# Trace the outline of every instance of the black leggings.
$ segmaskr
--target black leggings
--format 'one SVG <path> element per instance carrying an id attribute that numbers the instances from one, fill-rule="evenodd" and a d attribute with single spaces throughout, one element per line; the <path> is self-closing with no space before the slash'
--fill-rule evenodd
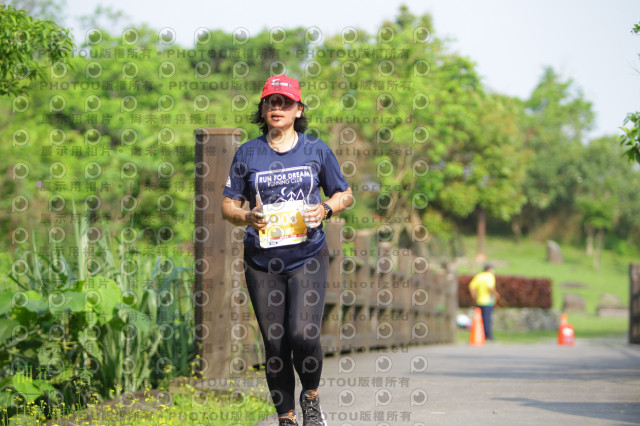
<path id="1" fill-rule="evenodd" d="M 320 252 L 298 269 L 287 274 L 274 274 L 255 269 L 247 263 L 245 277 L 248 290 L 263 339 L 266 354 L 266 378 L 274 404 L 280 416 L 295 408 L 294 390 L 295 386 L 294 366 L 300 378 L 303 390 L 318 389 L 321 375 L 323 355 L 320 339 L 320 329 L 324 306 L 329 258 L 326 243 Z"/>

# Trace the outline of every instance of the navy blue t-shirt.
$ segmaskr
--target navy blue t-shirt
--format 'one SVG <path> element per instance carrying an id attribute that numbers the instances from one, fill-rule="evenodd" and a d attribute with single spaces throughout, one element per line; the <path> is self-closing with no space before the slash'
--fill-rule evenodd
<path id="1" fill-rule="evenodd" d="M 341 172 L 336 157 L 327 145 L 321 140 L 298 132 L 298 143 L 289 151 L 280 153 L 270 148 L 265 135 L 251 140 L 240 146 L 234 157 L 223 195 L 234 200 L 249 200 L 251 210 L 256 206 L 256 196 L 258 192 L 263 205 L 284 201 L 303 200 L 308 204 L 316 204 L 321 202 L 320 187 L 328 198 L 335 193 L 347 190 L 349 186 Z M 297 244 L 268 248 L 261 248 L 257 230 L 251 226 L 246 227 L 244 245 L 244 259 L 255 268 L 265 271 L 271 270 L 277 272 L 288 273 L 298 268 L 320 251 L 325 242 L 325 234 L 321 225 L 315 228 L 307 228 L 307 240 Z"/>

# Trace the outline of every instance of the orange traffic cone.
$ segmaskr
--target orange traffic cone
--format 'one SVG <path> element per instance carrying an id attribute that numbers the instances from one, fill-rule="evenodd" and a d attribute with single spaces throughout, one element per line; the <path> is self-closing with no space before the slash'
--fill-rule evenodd
<path id="1" fill-rule="evenodd" d="M 479 307 L 475 307 L 474 313 L 470 335 L 469 342 L 472 345 L 477 346 L 481 346 L 485 344 L 485 339 L 484 328 L 481 310 Z"/>
<path id="2" fill-rule="evenodd" d="M 568 318 L 566 314 L 561 314 L 560 324 L 558 331 L 558 345 L 573 346 L 575 342 L 575 338 L 574 329 L 572 325 L 568 323 Z"/>

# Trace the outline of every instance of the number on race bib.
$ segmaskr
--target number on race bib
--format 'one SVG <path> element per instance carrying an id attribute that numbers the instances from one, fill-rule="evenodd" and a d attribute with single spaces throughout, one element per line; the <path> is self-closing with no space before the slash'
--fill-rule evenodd
<path id="1" fill-rule="evenodd" d="M 304 204 L 302 201 L 290 201 L 286 202 L 263 206 L 263 211 L 270 220 L 264 232 L 260 232 L 260 246 L 266 248 L 296 244 L 307 240 L 307 229 L 306 225 L 302 219 L 301 211 Z"/>

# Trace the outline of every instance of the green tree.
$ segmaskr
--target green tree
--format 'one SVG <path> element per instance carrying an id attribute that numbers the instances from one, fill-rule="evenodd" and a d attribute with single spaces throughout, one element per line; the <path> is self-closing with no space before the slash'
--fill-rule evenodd
<path id="1" fill-rule="evenodd" d="M 26 11 L 14 9 L 12 6 L 0 4 L 0 58 L 0 95 L 14 95 L 24 92 L 25 82 L 46 78 L 49 65 L 59 62 L 68 64 L 74 44 L 69 35 L 69 30 L 62 28 L 52 21 L 48 20 L 36 19 L 28 15 Z"/>
<path id="2" fill-rule="evenodd" d="M 640 225 L 638 217 L 640 213 L 640 205 L 634 190 L 629 190 L 629 183 L 638 182 L 639 173 L 621 156 L 622 150 L 613 144 L 614 137 L 603 137 L 592 141 L 582 149 L 578 168 L 579 172 L 578 185 L 576 189 L 575 210 L 581 219 L 586 235 L 586 249 L 587 255 L 593 256 L 594 267 L 598 270 L 600 266 L 600 260 L 606 234 L 614 232 L 617 226 L 623 221 L 627 230 L 626 235 L 619 235 L 615 237 L 625 239 L 631 237 L 637 230 Z"/>
<path id="3" fill-rule="evenodd" d="M 444 140 L 433 129 L 434 115 L 430 112 L 439 108 L 433 104 L 435 98 L 444 105 L 451 105 L 456 95 L 437 97 L 438 90 L 445 91 L 441 82 L 466 77 L 469 93 L 474 90 L 475 73 L 455 72 L 464 66 L 472 70 L 473 64 L 453 56 L 445 57 L 441 40 L 429 36 L 432 27 L 431 16 L 415 17 L 404 6 L 395 21 L 384 22 L 377 34 L 370 34 L 353 28 L 325 40 L 323 51 L 315 51 L 313 66 L 320 72 L 306 77 L 309 96 L 319 98 L 311 112 L 313 116 L 312 129 L 328 141 L 334 141 L 334 150 L 356 193 L 356 205 L 345 214 L 348 223 L 360 228 L 375 227 L 379 238 L 399 241 L 413 234 L 421 235 L 425 233 L 424 220 L 429 204 L 442 185 L 440 173 L 432 166 L 442 160 L 447 151 L 445 144 L 451 139 Z M 457 101 L 463 103 L 462 94 Z"/>
<path id="4" fill-rule="evenodd" d="M 526 201 L 523 186 L 526 174 L 525 163 L 528 154 L 523 148 L 522 138 L 517 126 L 517 117 L 518 107 L 517 102 L 512 99 L 496 95 L 487 97 L 481 109 L 481 115 L 479 133 L 475 138 L 474 143 L 471 148 L 474 154 L 468 179 L 478 191 L 478 198 L 476 206 L 478 246 L 476 257 L 480 260 L 485 260 L 484 245 L 484 240 L 486 228 L 486 216 L 509 222 L 512 217 L 520 213 L 522 207 Z"/>
<path id="5" fill-rule="evenodd" d="M 91 220 L 111 223 L 104 227 L 117 231 L 128 225 L 154 236 L 166 225 L 170 225 L 183 241 L 189 238 L 189 226 L 181 216 L 192 211 L 189 207 L 192 199 L 184 185 L 191 182 L 194 168 L 191 142 L 194 127 L 200 126 L 189 118 L 194 113 L 192 96 L 185 92 L 177 82 L 188 82 L 193 71 L 188 61 L 173 59 L 182 48 L 172 48 L 156 53 L 156 31 L 143 27 L 135 30 L 135 57 L 125 54 L 121 36 L 112 36 L 104 30 L 90 47 L 92 53 L 112 52 L 114 56 L 74 57 L 68 70 L 52 68 L 54 77 L 46 84 L 31 92 L 29 109 L 14 113 L 16 118 L 8 123 L 7 130 L 14 133 L 30 135 L 28 143 L 12 147 L 13 157 L 25 160 L 33 166 L 27 179 L 15 181 L 15 190 L 43 203 L 53 193 L 69 201 L 73 198 L 80 200 L 93 196 L 99 197 L 100 211 L 93 211 Z M 67 168 L 64 177 L 56 177 L 49 169 L 60 161 Z M 30 209 L 26 214 L 34 221 L 40 221 L 38 209 Z M 171 69 L 167 77 L 158 72 L 163 65 Z M 205 125 L 203 115 L 192 118 Z M 162 199 L 171 208 L 158 207 Z"/>
<path id="6" fill-rule="evenodd" d="M 39 19 L 47 19 L 57 23 L 64 23 L 66 0 L 9 0 L 4 3 L 11 6 L 17 10 L 25 10 L 29 16 Z"/>
<path id="7" fill-rule="evenodd" d="M 587 131 L 591 128 L 594 116 L 590 104 L 570 79 L 564 81 L 552 68 L 547 68 L 530 98 L 524 103 L 525 111 L 521 118 L 525 141 L 525 147 L 532 153 L 527 171 L 524 187 L 527 203 L 522 215 L 516 218 L 516 229 L 535 228 L 555 217 L 560 223 L 568 217 L 565 213 L 572 208 L 579 174 L 580 151 Z"/>
<path id="8" fill-rule="evenodd" d="M 629 160 L 640 163 L 640 112 L 636 112 L 634 113 L 629 113 L 623 122 L 624 126 L 631 125 L 630 128 L 626 127 L 619 127 L 625 133 L 620 136 L 619 143 L 627 148 L 625 153 Z"/>
<path id="9" fill-rule="evenodd" d="M 505 99 L 485 93 L 473 61 L 448 51 L 446 44 L 433 33 L 433 23 L 430 15 L 415 16 L 402 6 L 395 20 L 384 23 L 376 35 L 353 29 L 325 41 L 325 54 L 313 57 L 321 73 L 305 80 L 318 89 L 311 92 L 322 100 L 313 113 L 317 120 L 312 125 L 328 133 L 330 140 L 337 141 L 336 154 L 343 164 L 351 164 L 354 171 L 351 182 L 356 190 L 357 204 L 347 215 L 347 221 L 359 227 L 377 227 L 380 238 L 406 242 L 427 232 L 445 236 L 453 230 L 457 219 L 469 217 L 480 204 L 493 216 L 507 218 L 519 209 L 522 202 L 517 189 L 505 188 L 511 184 L 518 186 L 521 156 L 510 146 L 518 144 L 515 121 L 508 116 L 512 107 Z M 414 244 L 413 249 L 424 253 L 424 244 Z"/>
<path id="10" fill-rule="evenodd" d="M 625 153 L 628 157 L 630 161 L 634 161 L 640 164 L 640 112 L 636 112 L 634 113 L 629 113 L 623 122 L 624 126 L 631 124 L 631 128 L 623 127 L 619 128 L 624 132 L 619 139 L 621 145 L 627 147 Z M 640 23 L 637 23 L 632 30 L 633 33 L 640 34 Z"/>

